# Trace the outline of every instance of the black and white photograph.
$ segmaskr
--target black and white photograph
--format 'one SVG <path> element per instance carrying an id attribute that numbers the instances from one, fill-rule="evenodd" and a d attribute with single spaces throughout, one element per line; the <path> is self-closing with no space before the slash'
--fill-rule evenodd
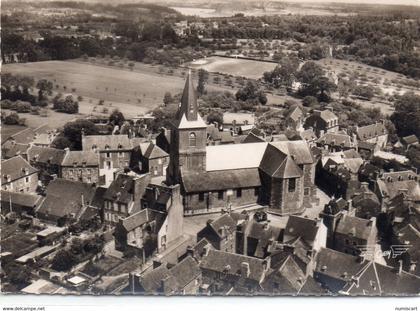
<path id="1" fill-rule="evenodd" d="M 390 311 L 417 311 L 419 300 L 409 300 L 420 294 L 420 0 L 36 0 L 1 0 L 1 200 L 0 245 L 2 310 L 57 310 L 46 301 L 55 297 L 94 299 L 97 305 L 114 298 L 120 308 L 134 298 L 138 309 L 150 297 L 168 304 L 186 296 L 204 305 L 219 299 L 253 305 L 251 311 L 264 306 L 262 298 L 281 309 L 283 300 L 299 303 L 331 301 L 327 310 L 334 310 L 361 297 L 374 304 L 378 297 L 392 297 L 387 306 Z"/>

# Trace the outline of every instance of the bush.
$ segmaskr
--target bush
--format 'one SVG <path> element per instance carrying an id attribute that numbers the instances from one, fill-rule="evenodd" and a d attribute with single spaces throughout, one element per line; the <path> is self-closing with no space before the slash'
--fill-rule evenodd
<path id="1" fill-rule="evenodd" d="M 4 120 L 4 124 L 11 125 L 18 125 L 20 119 L 18 114 L 14 112 L 12 113 L 11 113 L 7 116 L 6 116 Z"/>
<path id="2" fill-rule="evenodd" d="M 11 109 L 16 111 L 20 113 L 28 113 L 30 112 L 32 107 L 30 103 L 28 102 L 18 101 L 14 103 L 13 102 Z"/>

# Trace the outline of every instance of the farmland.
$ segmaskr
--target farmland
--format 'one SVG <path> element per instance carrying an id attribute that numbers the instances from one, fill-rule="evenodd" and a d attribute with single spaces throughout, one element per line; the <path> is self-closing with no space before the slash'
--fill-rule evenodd
<path id="1" fill-rule="evenodd" d="M 218 72 L 230 75 L 236 76 L 240 76 L 252 79 L 257 79 L 261 78 L 264 72 L 267 71 L 272 70 L 276 67 L 276 63 L 256 61 L 257 60 L 248 60 L 244 59 L 228 58 L 214 56 L 206 58 L 197 60 L 193 62 L 186 64 L 190 67 L 196 69 L 204 69 L 210 72 Z"/>
<path id="2" fill-rule="evenodd" d="M 17 74 L 22 74 L 34 77 L 35 80 L 42 79 L 48 79 L 54 83 L 54 88 L 55 92 L 70 93 L 81 95 L 85 99 L 80 106 L 80 112 L 86 114 L 92 111 L 100 99 L 106 100 L 104 105 L 113 106 L 118 104 L 119 109 L 129 114 L 134 115 L 145 112 L 161 104 L 165 92 L 168 91 L 174 93 L 181 92 L 184 82 L 181 77 L 169 76 L 163 76 L 149 72 L 145 73 L 137 71 L 133 72 L 116 68 L 112 68 L 85 63 L 81 63 L 68 61 L 47 61 L 43 62 L 12 64 L 3 66 L 3 72 Z"/>

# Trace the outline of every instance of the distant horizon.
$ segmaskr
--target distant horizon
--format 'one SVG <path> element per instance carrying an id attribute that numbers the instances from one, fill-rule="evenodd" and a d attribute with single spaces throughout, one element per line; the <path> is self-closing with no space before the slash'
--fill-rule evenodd
<path id="1" fill-rule="evenodd" d="M 325 3 L 352 4 L 363 4 L 394 5 L 420 6 L 420 0 L 271 0 L 274 2 L 299 3 L 314 3 L 318 4 Z M 148 3 L 153 2 L 157 4 L 162 5 L 170 6 L 174 4 L 179 4 L 180 0 L 104 0 L 58 0 L 59 1 L 84 2 L 102 2 L 109 3 L 107 2 L 118 3 Z M 184 5 L 195 5 L 199 2 L 205 3 L 209 3 L 208 0 L 192 0 L 190 3 L 188 0 L 184 2 Z M 5 0 L 5 2 L 29 2 L 34 1 L 38 2 L 38 0 Z M 258 2 L 258 0 L 240 0 L 246 2 Z M 41 0 L 41 2 L 51 2 L 56 0 Z M 264 3 L 264 0 L 260 1 Z"/>

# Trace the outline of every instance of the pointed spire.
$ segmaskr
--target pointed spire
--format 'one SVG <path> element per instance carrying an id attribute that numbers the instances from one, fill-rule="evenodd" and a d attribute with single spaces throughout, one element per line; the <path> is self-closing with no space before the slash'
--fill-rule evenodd
<path id="1" fill-rule="evenodd" d="M 181 101 L 181 105 L 178 114 L 178 120 L 185 114 L 187 121 L 196 121 L 198 117 L 198 113 L 197 96 L 195 87 L 192 80 L 191 69 L 189 69 L 182 96 Z"/>

